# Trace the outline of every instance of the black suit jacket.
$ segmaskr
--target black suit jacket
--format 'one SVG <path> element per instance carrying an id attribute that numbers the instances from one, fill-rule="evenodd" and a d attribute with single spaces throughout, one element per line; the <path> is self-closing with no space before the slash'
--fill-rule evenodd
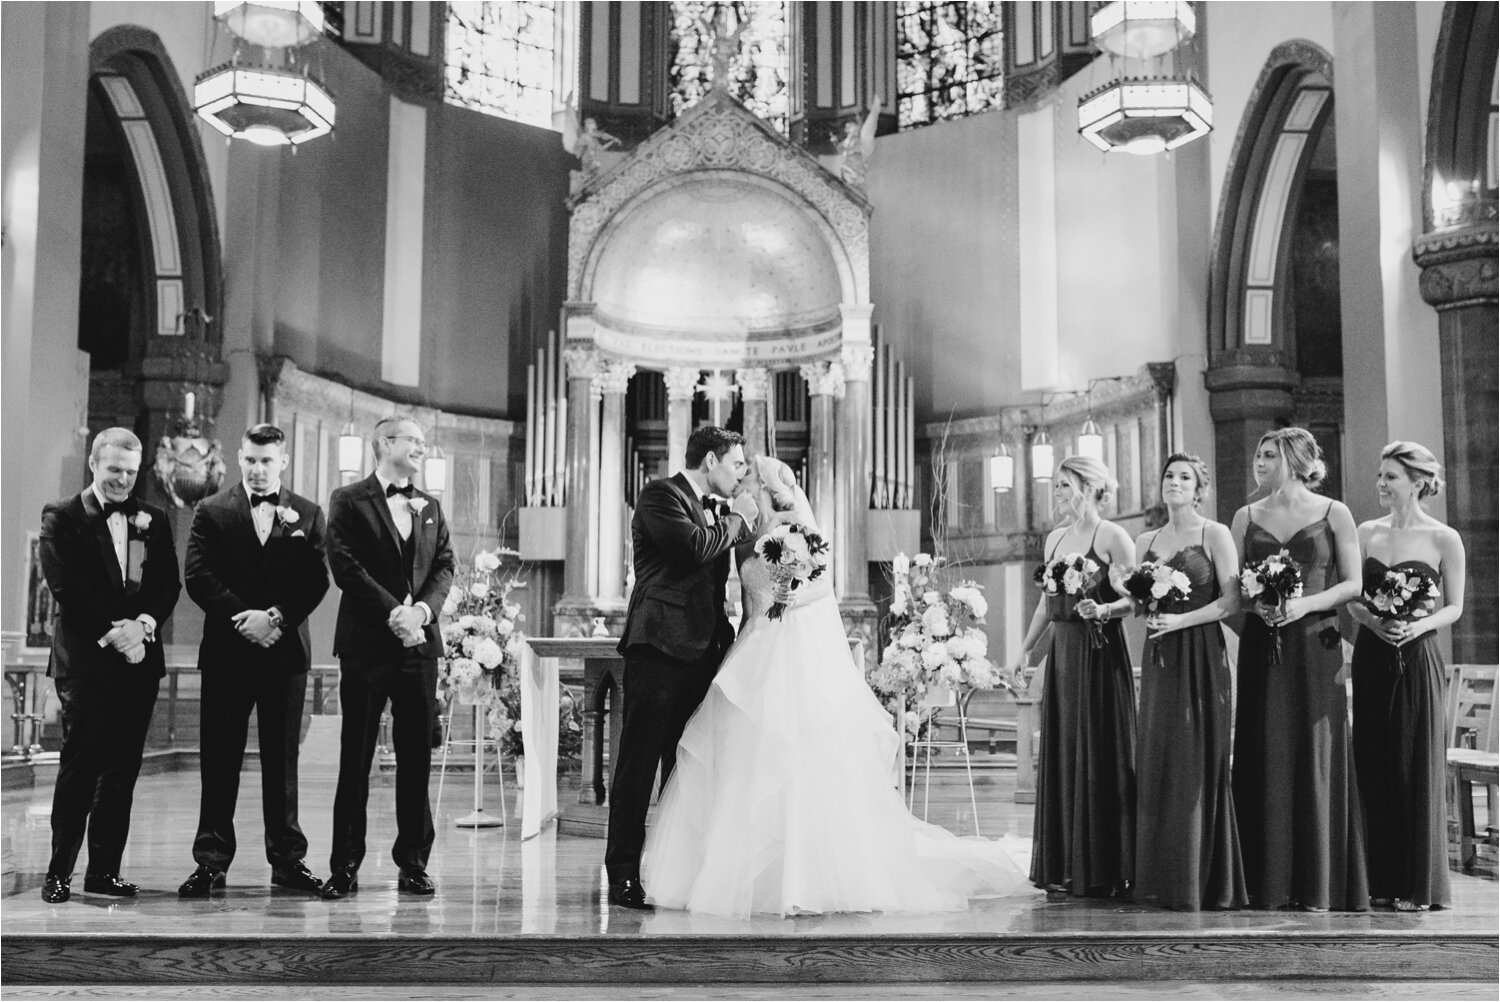
<path id="1" fill-rule="evenodd" d="M 185 556 L 185 583 L 188 594 L 206 613 L 199 658 L 200 670 L 247 668 L 293 674 L 307 671 L 311 662 L 310 632 L 306 621 L 330 588 L 324 557 L 325 518 L 318 504 L 282 488 L 283 505 L 296 513 L 296 522 L 288 523 L 278 514 L 264 546 L 259 542 L 244 485 L 238 484 L 198 503 Z M 231 618 L 247 610 L 264 610 L 276 606 L 283 616 L 282 639 L 265 649 L 240 635 Z"/>
<path id="2" fill-rule="evenodd" d="M 632 523 L 635 582 L 630 598 L 624 631 L 618 647 L 621 653 L 636 645 L 654 648 L 667 656 L 681 661 L 696 661 L 706 654 L 716 638 L 732 633 L 725 607 L 731 549 L 750 535 L 743 518 L 731 513 L 710 523 L 692 483 L 681 473 L 648 483 L 638 496 Z"/>
<path id="3" fill-rule="evenodd" d="M 144 661 L 133 665 L 110 646 L 100 647 L 97 641 L 111 630 L 113 621 L 149 614 L 156 620 L 159 634 L 172 613 L 182 586 L 166 511 L 140 501 L 139 512 L 150 520 L 144 531 L 131 519 L 127 528 L 127 560 L 138 572 L 129 583 L 123 582 L 106 519 L 92 486 L 80 494 L 47 505 L 43 510 L 39 550 L 43 573 L 59 608 L 47 673 L 58 679 L 87 680 L 108 672 L 130 672 L 158 680 L 166 673 L 160 640 L 147 644 Z"/>
<path id="4" fill-rule="evenodd" d="M 443 652 L 438 616 L 453 580 L 454 557 L 444 516 L 436 499 L 417 489 L 412 497 L 426 500 L 426 508 L 412 516 L 415 545 L 412 579 L 408 583 L 400 548 L 400 539 L 379 480 L 373 473 L 367 479 L 333 491 L 328 518 L 327 549 L 332 578 L 342 591 L 336 626 L 334 650 L 339 657 L 377 661 L 398 661 L 439 658 Z M 407 594 L 431 608 L 434 617 L 425 629 L 426 641 L 414 648 L 405 648 L 386 626 L 391 611 L 402 604 Z"/>

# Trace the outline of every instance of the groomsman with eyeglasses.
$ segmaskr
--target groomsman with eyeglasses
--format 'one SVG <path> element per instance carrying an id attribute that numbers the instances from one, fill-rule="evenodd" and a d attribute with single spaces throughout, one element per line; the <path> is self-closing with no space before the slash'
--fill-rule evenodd
<path id="1" fill-rule="evenodd" d="M 204 898 L 223 889 L 237 846 L 234 818 L 251 712 L 255 711 L 258 729 L 265 850 L 273 885 L 316 893 L 323 884 L 303 862 L 309 845 L 298 821 L 298 769 L 301 727 L 312 648 L 307 620 L 329 590 L 329 578 L 324 559 L 325 520 L 319 505 L 284 486 L 280 478 L 288 463 L 285 433 L 273 424 L 257 424 L 245 432 L 237 455 L 243 481 L 197 505 L 184 563 L 187 594 L 206 612 L 198 664 L 202 681 L 200 745 L 201 794 L 199 819 L 192 854 L 198 866 L 178 890 L 183 898 Z"/>
<path id="2" fill-rule="evenodd" d="M 437 687 L 437 661 L 444 651 L 437 616 L 454 578 L 454 557 L 443 512 L 436 498 L 414 487 L 411 479 L 421 468 L 426 446 L 421 427 L 408 417 L 395 414 L 375 426 L 376 471 L 366 479 L 334 491 L 329 507 L 328 558 L 334 581 L 342 591 L 333 647 L 341 663 L 340 701 L 342 721 L 339 773 L 333 813 L 332 872 L 322 891 L 325 899 L 339 899 L 358 891 L 358 871 L 366 851 L 366 814 L 371 766 L 382 713 L 389 701 L 396 763 L 396 840 L 391 854 L 399 869 L 398 889 L 416 895 L 433 895 L 435 886 L 425 869 L 434 839 L 429 786 L 432 720 Z"/>
<path id="3" fill-rule="evenodd" d="M 118 897 L 134 896 L 139 888 L 119 875 L 137 780 L 165 661 L 157 633 L 172 613 L 182 586 L 166 511 L 132 497 L 142 462 L 142 443 L 129 428 L 108 428 L 94 437 L 88 462 L 93 481 L 81 494 L 49 504 L 43 510 L 39 549 L 41 568 L 59 609 L 47 669 L 61 704 L 63 743 L 52 803 L 52 853 L 40 896 L 55 905 L 70 900 L 73 869 L 86 836 L 89 850 L 84 893 Z"/>

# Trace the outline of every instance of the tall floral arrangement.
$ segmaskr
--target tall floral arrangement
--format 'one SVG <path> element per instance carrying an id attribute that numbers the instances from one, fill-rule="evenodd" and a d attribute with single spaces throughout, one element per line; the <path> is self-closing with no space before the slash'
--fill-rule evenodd
<path id="1" fill-rule="evenodd" d="M 517 550 L 502 547 L 492 551 L 479 551 L 470 564 L 459 568 L 442 609 L 444 653 L 439 663 L 438 696 L 451 702 L 477 703 L 484 709 L 488 736 L 497 741 L 503 753 L 512 757 L 524 754 L 520 718 L 520 666 L 526 638 L 519 625 L 526 619 L 512 593 L 526 586 Z M 560 699 L 559 756 L 576 755 L 581 744 L 581 717 L 577 701 L 565 688 Z"/>
<path id="2" fill-rule="evenodd" d="M 945 559 L 921 552 L 910 559 L 899 553 L 893 562 L 894 593 L 890 614 L 887 643 L 877 665 L 866 676 L 871 687 L 886 698 L 901 696 L 912 702 L 928 688 L 936 686 L 952 689 L 988 689 L 1005 684 L 1002 670 L 988 657 L 986 632 L 980 628 L 988 609 L 980 584 L 963 579 L 946 586 L 948 571 Z"/>

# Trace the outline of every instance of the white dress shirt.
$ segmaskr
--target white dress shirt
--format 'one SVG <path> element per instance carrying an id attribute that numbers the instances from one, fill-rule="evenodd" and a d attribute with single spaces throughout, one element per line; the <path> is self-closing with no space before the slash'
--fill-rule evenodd
<path id="1" fill-rule="evenodd" d="M 260 544 L 264 545 L 268 539 L 276 517 L 276 507 L 263 503 L 251 507 L 252 519 Z M 268 494 L 275 493 L 279 496 L 283 493 L 279 481 L 268 489 L 264 491 L 253 491 L 245 484 L 247 496 L 254 493 Z"/>
<path id="2" fill-rule="evenodd" d="M 119 567 L 121 583 L 127 580 L 127 572 L 129 529 L 125 514 L 117 511 L 109 515 L 106 521 Z M 142 613 L 137 618 L 144 626 L 147 641 L 155 638 L 156 621 L 150 614 Z M 90 487 L 102 509 L 109 503 L 100 491 L 97 485 L 92 483 Z M 98 645 L 105 646 L 102 637 Z"/>
<path id="3" fill-rule="evenodd" d="M 408 497 L 397 495 L 385 495 L 384 499 L 401 540 L 405 541 L 410 537 L 414 527 L 413 516 Z M 377 471 L 375 475 L 383 495 L 389 486 L 393 484 L 398 487 L 404 487 L 410 481 L 400 482 L 389 480 Z M 424 625 L 433 621 L 433 612 L 426 602 L 418 601 L 413 604 L 424 611 Z M 412 604 L 412 596 L 406 595 L 404 604 Z"/>

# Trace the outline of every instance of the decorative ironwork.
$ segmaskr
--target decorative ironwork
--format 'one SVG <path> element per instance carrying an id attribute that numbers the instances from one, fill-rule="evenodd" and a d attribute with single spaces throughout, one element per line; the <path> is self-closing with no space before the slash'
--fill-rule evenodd
<path id="1" fill-rule="evenodd" d="M 443 100 L 500 117 L 551 128 L 555 96 L 553 88 L 556 53 L 556 4 L 550 0 L 518 0 L 514 2 L 452 2 L 448 4 Z"/>
<path id="2" fill-rule="evenodd" d="M 1004 106 L 1004 65 L 1001 2 L 911 2 L 905 0 L 898 4 L 897 38 L 898 54 L 898 122 L 902 130 Z"/>

